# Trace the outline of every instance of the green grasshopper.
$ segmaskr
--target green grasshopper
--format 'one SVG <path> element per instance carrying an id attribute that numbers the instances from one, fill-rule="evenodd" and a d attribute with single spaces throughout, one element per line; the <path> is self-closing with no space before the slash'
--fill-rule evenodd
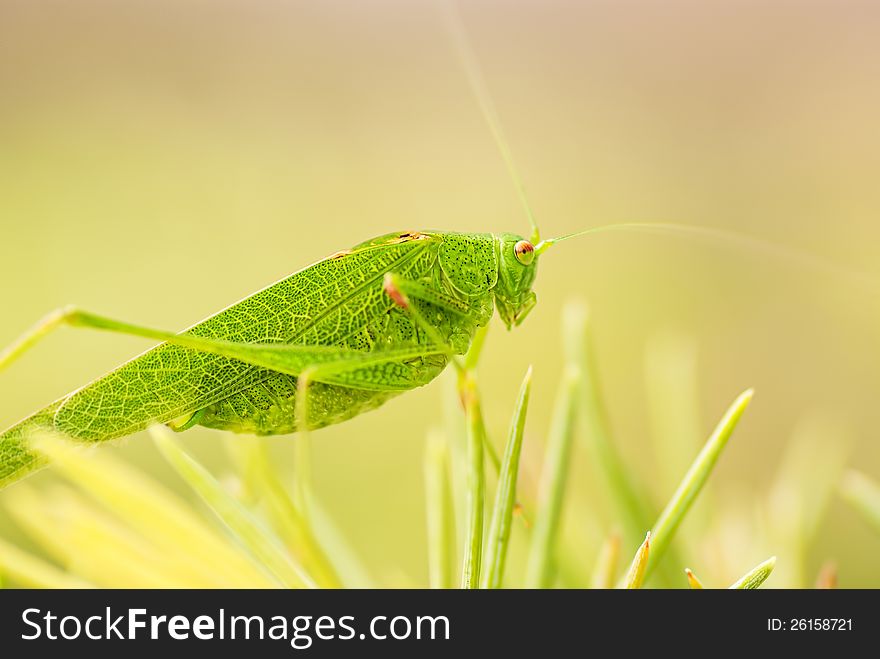
<path id="1" fill-rule="evenodd" d="M 394 396 L 432 381 L 456 356 L 467 352 L 476 330 L 489 322 L 495 308 L 508 327 L 520 324 L 535 304 L 534 283 L 539 254 L 553 241 L 533 242 L 512 234 L 401 232 L 378 237 L 313 264 L 223 310 L 178 335 L 124 323 L 70 307 L 51 314 L 0 355 L 0 369 L 53 329 L 65 324 L 163 340 L 161 344 L 37 412 L 0 435 L 0 486 L 7 485 L 42 465 L 40 458 L 28 449 L 27 438 L 37 429 L 51 429 L 76 440 L 98 442 L 120 438 L 161 422 L 181 431 L 195 425 L 262 435 L 295 433 L 303 420 L 296 412 L 297 391 L 307 397 L 307 428 L 316 428 L 340 422 L 377 407 Z"/>

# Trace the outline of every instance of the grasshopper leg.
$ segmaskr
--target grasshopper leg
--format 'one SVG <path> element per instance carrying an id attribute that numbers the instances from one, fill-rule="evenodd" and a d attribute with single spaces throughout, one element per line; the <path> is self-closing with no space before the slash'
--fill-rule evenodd
<path id="1" fill-rule="evenodd" d="M 460 307 L 462 303 L 455 299 L 427 288 L 416 282 L 406 280 L 393 273 L 386 273 L 384 286 L 387 294 L 400 306 L 408 311 L 415 321 L 428 335 L 434 342 L 443 345 L 442 341 L 435 330 L 408 301 L 409 297 L 423 300 L 439 306 L 450 312 L 460 312 Z M 463 363 L 452 351 L 447 345 L 447 353 L 458 372 L 460 378 L 459 387 L 461 393 L 468 389 L 471 396 L 476 396 L 476 388 L 466 386 L 469 380 L 472 369 L 478 357 L 485 336 L 486 326 L 478 329 L 479 337 L 476 341 L 476 354 Z M 500 473 L 500 459 L 497 452 L 491 442 L 485 440 L 484 446 L 496 473 Z"/>
<path id="2" fill-rule="evenodd" d="M 433 344 L 441 348 L 460 375 L 465 373 L 466 369 L 464 363 L 437 331 L 410 302 L 410 297 L 418 299 L 434 304 L 454 313 L 462 313 L 462 304 L 465 310 L 467 306 L 450 297 L 437 292 L 431 291 L 427 294 L 427 289 L 418 283 L 406 280 L 394 273 L 386 273 L 384 281 L 384 290 L 394 302 L 411 316 L 418 327 L 424 331 Z"/>
<path id="3" fill-rule="evenodd" d="M 75 310 L 71 307 L 64 307 L 48 314 L 0 353 L 0 371 L 6 367 L 31 348 L 45 336 L 62 325 L 69 323 L 71 315 Z"/>
<path id="4" fill-rule="evenodd" d="M 343 347 L 281 343 L 245 343 L 205 337 L 187 333 L 177 334 L 120 321 L 72 307 L 65 307 L 48 315 L 0 354 L 0 371 L 31 348 L 49 333 L 63 325 L 101 330 L 163 341 L 191 349 L 216 354 L 264 368 L 299 377 L 306 369 L 311 369 L 313 381 L 328 378 L 328 383 L 349 384 L 339 380 L 349 373 L 389 361 L 410 359 L 433 353 L 446 354 L 450 349 L 441 341 L 431 346 L 415 346 L 370 353 L 366 353 Z M 396 388 L 409 388 L 411 383 L 389 383 Z"/>

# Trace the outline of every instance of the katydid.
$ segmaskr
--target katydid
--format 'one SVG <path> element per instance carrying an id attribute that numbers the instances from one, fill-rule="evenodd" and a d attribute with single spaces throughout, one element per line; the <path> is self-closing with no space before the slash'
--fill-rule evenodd
<path id="1" fill-rule="evenodd" d="M 298 377 L 309 377 L 307 427 L 316 428 L 340 422 L 383 404 L 393 396 L 432 381 L 455 357 L 466 352 L 477 328 L 489 322 L 495 308 L 508 327 L 520 324 L 535 304 L 534 283 L 539 253 L 551 243 L 534 243 L 514 234 L 473 234 L 411 231 L 384 235 L 328 257 L 256 293 L 177 335 L 117 321 L 72 308 L 53 313 L 0 356 L 0 369 L 53 328 L 66 324 L 163 340 L 161 344 L 89 384 L 42 409 L 0 435 L 0 486 L 8 485 L 41 465 L 41 459 L 28 449 L 27 436 L 43 427 L 77 440 L 96 443 L 129 435 L 159 422 L 180 430 L 196 425 L 262 435 L 293 433 L 299 427 L 295 404 Z"/>

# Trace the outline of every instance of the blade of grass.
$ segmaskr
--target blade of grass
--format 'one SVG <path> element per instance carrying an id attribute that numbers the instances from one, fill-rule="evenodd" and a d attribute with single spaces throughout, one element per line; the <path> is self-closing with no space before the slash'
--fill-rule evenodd
<path id="1" fill-rule="evenodd" d="M 224 489 L 210 473 L 181 448 L 168 430 L 161 426 L 154 426 L 150 431 L 155 443 L 164 457 L 225 525 L 241 545 L 247 549 L 287 587 L 315 587 L 314 582 L 301 566 L 297 565 L 283 549 L 277 538 L 270 532 L 246 509 Z"/>
<path id="2" fill-rule="evenodd" d="M 489 327 L 488 324 L 478 328 L 475 333 L 470 348 L 465 356 L 464 367 L 466 371 L 475 371 L 482 353 Z M 501 461 L 497 452 L 492 442 L 486 441 L 484 445 L 485 450 L 494 471 L 495 475 L 500 477 Z"/>
<path id="3" fill-rule="evenodd" d="M 476 368 L 484 346 L 489 327 L 489 323 L 488 324 L 478 327 L 471 342 L 471 346 L 466 356 L 464 365 L 465 370 L 472 371 Z"/>
<path id="4" fill-rule="evenodd" d="M 686 576 L 690 589 L 705 589 L 702 583 L 697 577 L 691 569 L 687 568 L 686 567 L 685 572 Z"/>
<path id="5" fill-rule="evenodd" d="M 649 531 L 637 551 L 624 580 L 624 589 L 640 589 L 644 581 L 651 552 L 651 532 Z"/>
<path id="6" fill-rule="evenodd" d="M 500 473 L 487 544 L 488 564 L 483 576 L 482 588 L 501 588 L 516 498 L 516 490 L 520 456 L 531 388 L 532 369 L 530 365 L 522 382 L 510 426 L 508 440 Z"/>
<path id="7" fill-rule="evenodd" d="M 467 426 L 467 454 L 468 460 L 467 483 L 467 527 L 461 586 L 468 589 L 477 588 L 479 584 L 482 558 L 483 526 L 485 487 L 485 476 L 483 464 L 483 457 L 486 434 L 477 387 L 472 372 L 465 372 L 460 383 L 461 398 L 464 404 Z"/>
<path id="8" fill-rule="evenodd" d="M 596 589 L 609 589 L 614 587 L 621 546 L 621 539 L 620 534 L 616 532 L 612 532 L 605 541 L 601 547 L 591 579 L 591 588 Z"/>
<path id="9" fill-rule="evenodd" d="M 755 567 L 729 587 L 731 589 L 757 589 L 762 585 L 771 574 L 776 563 L 776 557 L 773 556 Z"/>
<path id="10" fill-rule="evenodd" d="M 447 589 L 453 587 L 453 558 L 455 549 L 454 532 L 454 519 L 450 480 L 449 445 L 443 432 L 435 430 L 428 434 L 424 466 L 426 493 L 426 507 L 428 542 L 429 584 L 431 588 Z"/>
<path id="11" fill-rule="evenodd" d="M 862 514 L 862 516 L 880 532 L 880 485 L 862 473 L 855 471 L 849 471 L 843 479 L 841 486 L 841 494 L 846 501 Z"/>
<path id="12" fill-rule="evenodd" d="M 573 433 L 574 412 L 576 393 L 580 380 L 580 371 L 570 363 L 565 372 L 556 403 L 538 490 L 538 502 L 527 565 L 525 583 L 527 588 L 545 588 L 550 586 L 552 578 L 554 553 L 566 483 Z"/>
<path id="13" fill-rule="evenodd" d="M 729 408 L 694 461 L 667 505 L 659 517 L 652 531 L 652 547 L 651 558 L 647 566 L 647 577 L 662 557 L 675 533 L 709 476 L 741 417 L 753 396 L 753 390 L 749 389 L 740 395 Z"/>
<path id="14" fill-rule="evenodd" d="M 318 539 L 312 525 L 313 519 L 306 519 L 284 486 L 283 478 L 272 462 L 265 438 L 247 439 L 236 437 L 242 448 L 235 453 L 244 480 L 245 490 L 264 504 L 272 527 L 283 541 L 289 552 L 295 556 L 318 586 L 325 588 L 338 588 L 342 585 L 332 563 Z M 310 502 L 314 508 L 313 495 Z"/>
<path id="15" fill-rule="evenodd" d="M 190 569 L 205 575 L 224 573 L 235 587 L 277 587 L 281 585 L 251 555 L 228 542 L 193 512 L 189 504 L 126 463 L 113 459 L 107 449 L 99 451 L 61 439 L 51 433 L 40 433 L 31 440 L 34 450 L 48 457 L 54 469 L 131 527 L 169 553 L 180 553 L 180 547 L 197 548 L 199 554 L 189 553 Z"/>
<path id="16" fill-rule="evenodd" d="M 296 414 L 302 429 L 294 439 L 294 484 L 293 501 L 303 520 L 303 524 L 308 524 L 312 491 L 312 465 L 311 434 L 304 420 L 308 418 L 308 396 L 302 391 L 298 391 L 297 410 Z"/>

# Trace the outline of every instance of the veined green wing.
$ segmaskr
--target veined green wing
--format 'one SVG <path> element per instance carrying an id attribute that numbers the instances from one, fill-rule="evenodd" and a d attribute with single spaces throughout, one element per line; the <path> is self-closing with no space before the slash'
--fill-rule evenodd
<path id="1" fill-rule="evenodd" d="M 306 345 L 338 345 L 360 350 L 373 350 L 368 328 L 394 305 L 383 293 L 382 282 L 385 272 L 395 272 L 404 277 L 418 279 L 431 270 L 442 238 L 429 234 L 391 234 L 332 256 L 307 267 L 233 305 L 187 330 L 193 334 L 232 342 L 255 343 L 285 342 Z M 162 423 L 217 403 L 266 378 L 268 372 L 233 359 L 162 343 L 65 398 L 55 414 L 55 426 L 60 432 L 84 440 L 103 440 L 130 434 L 157 422 Z"/>

